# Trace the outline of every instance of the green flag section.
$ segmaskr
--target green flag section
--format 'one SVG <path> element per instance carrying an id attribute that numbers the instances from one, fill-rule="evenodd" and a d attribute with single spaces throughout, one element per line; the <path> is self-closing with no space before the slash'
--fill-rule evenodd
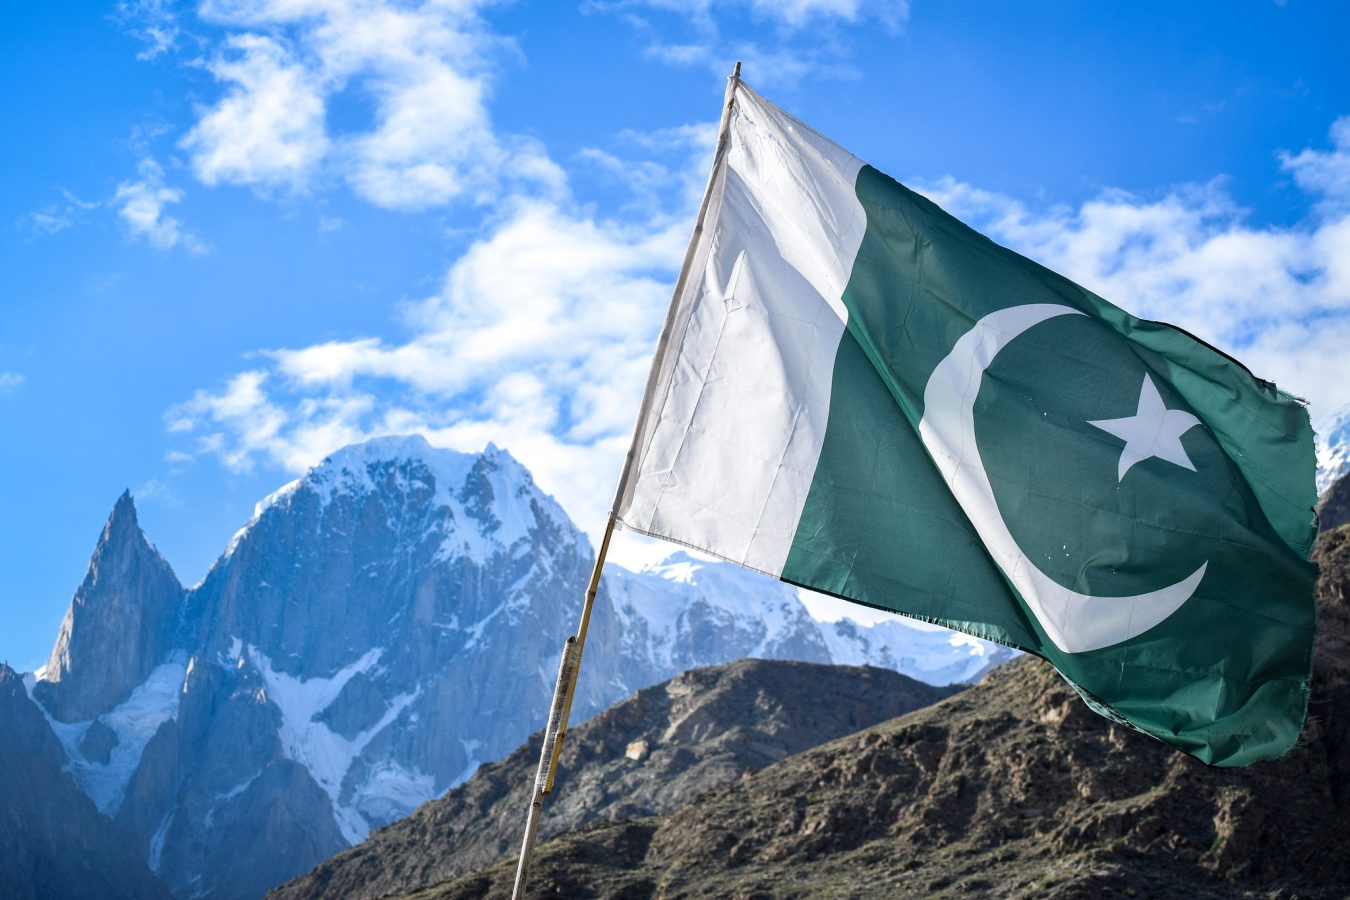
<path id="1" fill-rule="evenodd" d="M 1032 652 L 1049 660 L 1094 709 L 1215 765 L 1242 765 L 1286 752 L 1303 727 L 1313 636 L 1314 450 L 1303 406 L 1225 355 L 1172 326 L 1138 319 L 1068 280 L 982 236 L 928 201 L 850 155 L 736 82 L 724 148 L 714 165 L 707 218 L 695 241 L 662 337 L 615 511 L 624 526 L 690 545 L 804 587 L 917 618 Z"/>

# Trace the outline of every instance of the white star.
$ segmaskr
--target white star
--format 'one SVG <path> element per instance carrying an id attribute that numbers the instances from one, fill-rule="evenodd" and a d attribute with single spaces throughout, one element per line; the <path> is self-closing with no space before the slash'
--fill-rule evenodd
<path id="1" fill-rule="evenodd" d="M 1088 421 L 1090 425 L 1103 430 L 1126 442 L 1121 454 L 1118 467 L 1118 484 L 1134 464 L 1156 457 L 1193 471 L 1195 467 L 1187 455 L 1180 441 L 1182 435 L 1200 422 L 1193 414 L 1182 410 L 1168 409 L 1152 380 L 1146 372 L 1141 387 L 1136 415 L 1130 417 L 1106 420 Z"/>

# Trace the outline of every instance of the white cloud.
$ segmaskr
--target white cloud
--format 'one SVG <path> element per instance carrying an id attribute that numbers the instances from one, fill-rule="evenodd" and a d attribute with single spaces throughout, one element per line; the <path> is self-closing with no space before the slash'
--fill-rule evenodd
<path id="1" fill-rule="evenodd" d="M 342 383 L 360 375 L 393 378 L 428 393 L 453 394 L 479 387 L 488 379 L 548 360 L 550 365 L 568 371 L 586 362 L 593 351 L 627 340 L 650 324 L 641 318 L 666 293 L 664 274 L 678 257 L 682 228 L 646 234 L 566 214 L 555 205 L 524 200 L 488 239 L 474 244 L 449 272 L 441 292 L 418 306 L 409 317 L 419 336 L 404 344 L 388 345 L 376 340 L 328 343 L 300 350 L 274 352 L 280 370 L 302 384 Z"/>
<path id="2" fill-rule="evenodd" d="M 138 166 L 139 180 L 120 183 L 112 201 L 122 219 L 135 239 L 144 240 L 157 249 L 170 249 L 178 245 L 194 253 L 204 253 L 207 247 L 194 235 L 185 229 L 179 220 L 164 213 L 165 207 L 182 201 L 183 191 L 165 186 L 163 168 L 154 159 L 146 157 Z"/>
<path id="3" fill-rule="evenodd" d="M 856 73 L 853 69 L 819 48 L 811 49 L 766 47 L 762 42 L 712 40 L 707 43 L 669 44 L 654 42 L 644 52 L 647 58 L 674 65 L 700 67 L 715 75 L 728 75 L 732 60 L 742 61 L 743 77 L 757 85 L 795 85 L 809 75 L 827 71 L 834 77 L 850 77 Z"/>
<path id="4" fill-rule="evenodd" d="M 25 383 L 26 379 L 24 375 L 20 373 L 12 371 L 0 371 L 0 395 L 10 393 L 18 389 Z"/>
<path id="5" fill-rule="evenodd" d="M 17 223 L 18 227 L 46 235 L 56 234 L 73 226 L 76 222 L 69 210 L 55 205 L 50 205 L 40 210 L 24 215 Z"/>
<path id="6" fill-rule="evenodd" d="M 242 373 L 217 391 L 202 391 L 168 412 L 169 430 L 193 435 L 195 453 L 214 455 L 230 468 L 246 469 L 259 459 L 294 472 L 302 471 L 341 445 L 373 435 L 419 431 L 441 445 L 476 451 L 490 440 L 509 448 L 576 514 L 602 520 L 646 376 L 651 351 L 669 296 L 669 284 L 687 238 L 687 222 L 667 216 L 645 228 L 598 220 L 541 200 L 520 200 L 494 230 L 472 246 L 450 269 L 439 292 L 411 309 L 405 318 L 414 335 L 404 343 L 368 338 L 265 352 L 271 366 Z"/>
<path id="7" fill-rule="evenodd" d="M 221 98 L 199 110 L 199 119 L 179 145 L 190 154 L 194 170 L 204 183 L 302 190 L 319 178 L 343 182 L 372 204 L 391 209 L 423 209 L 457 201 L 488 202 L 501 193 L 503 184 L 552 196 L 562 189 L 566 178 L 535 141 L 496 134 L 487 111 L 490 63 L 508 45 L 485 27 L 478 10 L 492 0 L 388 2 L 381 0 L 208 0 L 199 8 L 202 20 L 225 29 L 228 35 L 203 66 L 226 88 Z M 333 118 L 334 102 L 342 103 L 343 115 Z"/>
<path id="8" fill-rule="evenodd" d="M 200 119 L 179 144 L 190 153 L 194 171 L 205 184 L 214 185 L 222 181 L 236 184 L 302 187 L 314 166 L 328 150 L 328 140 L 324 130 L 324 100 L 316 78 L 306 67 L 296 62 L 283 43 L 266 36 L 247 34 L 230 36 L 222 53 L 205 66 L 217 80 L 230 85 L 224 97 L 213 107 L 202 111 Z"/>
<path id="9" fill-rule="evenodd" d="M 1350 130 L 1342 118 L 1331 129 L 1335 149 L 1282 156 L 1282 164 L 1314 198 L 1314 212 L 1294 227 L 1252 225 L 1219 182 L 1175 189 L 1153 199 L 1109 191 L 1079 207 L 1035 210 L 1016 200 L 949 179 L 926 185 L 923 191 L 940 205 L 997 240 L 1063 274 L 1138 316 L 1174 323 L 1243 361 L 1254 373 L 1311 402 L 1316 416 L 1350 402 L 1350 383 L 1341 371 L 1346 347 L 1350 345 L 1350 208 L 1341 204 L 1350 165 Z"/>
<path id="10" fill-rule="evenodd" d="M 336 448 L 361 439 L 366 435 L 358 424 L 374 406 L 372 397 L 358 393 L 324 397 L 293 397 L 285 410 L 271 399 L 263 389 L 270 375 L 260 369 L 237 374 L 218 394 L 199 389 L 190 400 L 169 409 L 165 416 L 170 432 L 197 433 L 196 452 L 216 454 L 227 467 L 237 471 L 249 471 L 260 457 L 286 470 L 302 471 Z"/>
<path id="11" fill-rule="evenodd" d="M 261 463 L 301 472 L 341 445 L 378 434 L 419 431 L 440 444 L 478 450 L 491 439 L 509 447 L 575 510 L 607 503 L 616 472 L 595 460 L 621 457 L 645 378 L 651 349 L 687 237 L 687 208 L 698 201 L 712 144 L 709 126 L 693 126 L 650 135 L 621 134 L 618 143 L 654 156 L 678 155 L 677 165 L 622 159 L 607 151 L 583 151 L 582 164 L 623 179 L 634 200 L 610 220 L 572 203 L 566 174 L 536 141 L 496 134 L 487 111 L 490 90 L 486 62 L 501 46 L 478 18 L 479 3 L 384 3 L 373 0 L 215 0 L 202 6 L 201 16 L 231 35 L 206 68 L 227 87 L 182 143 L 202 181 L 297 189 L 339 179 L 375 205 L 401 210 L 460 201 L 491 203 L 494 211 L 485 232 L 448 270 L 441 288 L 407 312 L 405 341 L 363 337 L 260 352 L 261 364 L 168 410 L 166 427 L 188 443 L 173 451 L 175 463 L 206 454 L 239 471 Z M 370 120 L 333 122 L 328 116 L 339 97 L 349 113 L 354 99 L 370 105 Z"/>
<path id="12" fill-rule="evenodd" d="M 1326 204 L 1333 209 L 1350 205 L 1350 115 L 1338 119 L 1331 127 L 1330 133 L 1334 147 L 1330 152 L 1307 149 L 1296 155 L 1285 153 L 1281 154 L 1282 165 L 1293 174 L 1298 184 L 1307 191 L 1324 195 Z"/>
<path id="13" fill-rule="evenodd" d="M 862 0 L 614 0 L 594 0 L 582 8 L 592 11 L 618 12 L 648 41 L 644 51 L 647 58 L 673 65 L 700 67 L 720 76 L 728 73 L 733 61 L 741 60 L 746 79 L 756 85 L 793 85 L 807 77 L 856 78 L 857 70 L 847 63 L 848 52 L 837 35 L 839 27 L 870 21 L 895 34 L 909 18 L 909 3 Z"/>

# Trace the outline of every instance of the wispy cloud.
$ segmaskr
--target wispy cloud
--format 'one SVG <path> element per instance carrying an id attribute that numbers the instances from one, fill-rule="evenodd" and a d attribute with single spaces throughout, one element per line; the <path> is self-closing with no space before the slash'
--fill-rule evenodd
<path id="1" fill-rule="evenodd" d="M 138 59 L 145 61 L 154 60 L 171 52 L 177 47 L 182 33 L 179 19 L 173 0 L 120 0 L 115 9 L 114 18 L 133 37 L 142 42 L 143 48 L 137 55 Z"/>
<path id="2" fill-rule="evenodd" d="M 0 395 L 11 393 L 19 388 L 25 383 L 26 379 L 24 375 L 20 373 L 12 371 L 0 371 Z"/>
<path id="3" fill-rule="evenodd" d="M 166 207 L 180 202 L 183 196 L 182 190 L 165 185 L 163 168 L 153 159 L 146 157 L 138 166 L 138 180 L 120 183 L 112 202 L 134 239 L 145 241 L 155 248 L 166 250 L 179 246 L 193 253 L 204 253 L 207 248 L 202 241 L 186 229 L 178 219 L 165 214 Z"/>
<path id="4" fill-rule="evenodd" d="M 856 78 L 839 29 L 866 20 L 897 34 L 909 18 L 909 3 L 865 0 L 666 0 L 592 0 L 582 8 L 591 12 L 619 13 L 646 42 L 644 53 L 648 58 L 671 65 L 702 68 L 717 74 L 725 74 L 734 60 L 742 61 L 749 78 L 759 85 L 793 85 L 807 77 Z"/>
<path id="5" fill-rule="evenodd" d="M 149 501 L 171 508 L 180 508 L 184 505 L 181 498 L 167 481 L 155 478 L 151 478 L 131 492 L 140 504 Z"/>
<path id="6" fill-rule="evenodd" d="M 89 211 L 97 208 L 100 204 L 96 202 L 83 201 L 68 190 L 61 189 L 61 202 L 49 204 L 41 209 L 22 216 L 16 224 L 18 228 L 43 235 L 53 235 L 72 227 L 80 222 Z"/>
<path id="7" fill-rule="evenodd" d="M 670 13 L 683 17 L 701 29 L 713 27 L 717 19 L 747 13 L 752 19 L 787 32 L 795 32 L 813 25 L 836 23 L 855 23 L 863 19 L 874 19 L 889 28 L 898 29 L 909 19 L 909 3 L 902 0 L 787 0 L 591 0 L 585 8 L 596 10 L 635 12 L 646 9 Z"/>
<path id="8" fill-rule="evenodd" d="M 573 511 L 600 522 L 636 411 L 656 336 L 706 175 L 715 126 L 700 124 L 647 133 L 622 133 L 615 151 L 587 150 L 578 156 L 579 168 L 619 176 L 630 186 L 632 201 L 609 218 L 561 195 L 505 197 L 491 225 L 447 270 L 439 290 L 404 311 L 405 340 L 365 337 L 263 351 L 254 356 L 264 362 L 218 387 L 199 391 L 167 412 L 167 427 L 187 441 L 179 452 L 215 457 L 232 469 L 246 469 L 260 462 L 298 473 L 343 444 L 378 434 L 420 432 L 441 445 L 476 451 L 490 440 L 509 447 Z"/>

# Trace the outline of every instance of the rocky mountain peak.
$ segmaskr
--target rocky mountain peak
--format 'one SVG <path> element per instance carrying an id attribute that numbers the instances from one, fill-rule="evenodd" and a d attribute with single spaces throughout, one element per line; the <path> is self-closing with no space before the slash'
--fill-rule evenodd
<path id="1" fill-rule="evenodd" d="M 415 508 L 439 521 L 427 524 L 442 535 L 441 559 L 465 556 L 481 564 L 542 528 L 561 530 L 568 541 L 586 541 L 553 498 L 538 488 L 528 470 L 505 450 L 489 443 L 482 453 L 467 453 L 431 446 L 423 436 L 416 434 L 379 437 L 335 451 L 299 479 L 278 490 L 258 504 L 253 518 L 233 540 L 225 558 L 230 557 L 241 540 L 271 510 L 293 507 L 297 503 L 313 503 L 321 516 L 335 503 L 364 505 L 371 497 L 394 499 L 400 509 Z"/>
<path id="2" fill-rule="evenodd" d="M 111 817 L 152 872 L 180 896 L 253 897 L 470 778 L 480 764 L 505 756 L 539 725 L 548 708 L 563 638 L 574 628 L 593 553 L 585 536 L 510 453 L 491 444 L 480 453 L 457 453 L 412 436 L 379 438 L 335 452 L 306 474 L 264 499 L 201 584 L 185 592 L 140 530 L 130 494 L 119 499 L 68 615 L 48 673 L 32 687 L 67 758 L 60 766 L 97 811 Z M 928 680 L 961 681 L 990 660 L 947 644 L 912 653 L 927 634 L 895 622 L 828 633 L 808 614 L 795 588 L 725 563 L 679 554 L 646 572 L 607 571 L 595 603 L 586 667 L 578 684 L 573 716 L 577 723 L 633 691 L 689 668 L 753 656 L 887 665 Z"/>
<path id="3" fill-rule="evenodd" d="M 172 569 L 141 531 L 131 493 L 126 490 L 116 502 L 99 539 L 86 574 L 62 622 L 56 643 L 35 693 L 51 715 L 61 722 L 84 722 L 110 710 L 126 699 L 171 648 L 184 592 Z"/>
<path id="4" fill-rule="evenodd" d="M 110 530 L 115 527 L 119 529 L 125 528 L 132 529 L 136 532 L 140 531 L 134 499 L 128 487 L 118 498 L 110 515 L 106 528 Z"/>

